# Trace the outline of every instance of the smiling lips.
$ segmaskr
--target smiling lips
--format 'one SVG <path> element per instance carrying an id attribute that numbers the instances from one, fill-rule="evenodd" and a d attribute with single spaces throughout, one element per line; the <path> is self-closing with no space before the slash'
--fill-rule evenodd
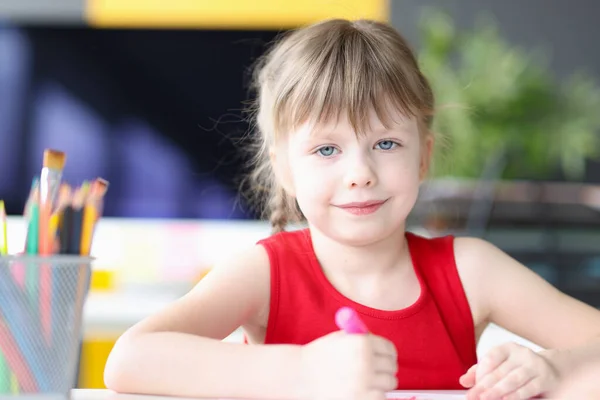
<path id="1" fill-rule="evenodd" d="M 381 201 L 356 202 L 354 202 L 335 206 L 354 215 L 366 215 L 371 214 L 377 211 L 387 200 Z"/>

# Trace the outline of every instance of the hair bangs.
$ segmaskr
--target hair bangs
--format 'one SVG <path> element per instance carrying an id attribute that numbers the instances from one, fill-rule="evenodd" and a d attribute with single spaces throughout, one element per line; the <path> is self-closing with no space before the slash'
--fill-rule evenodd
<path id="1" fill-rule="evenodd" d="M 426 99 L 421 98 L 422 89 L 408 83 L 406 67 L 404 62 L 374 43 L 363 31 L 353 30 L 345 34 L 341 44 L 319 49 L 320 53 L 306 58 L 312 61 L 303 65 L 302 72 L 293 79 L 288 80 L 288 92 L 275 105 L 274 113 L 276 117 L 275 132 L 280 133 L 294 131 L 304 124 L 318 125 L 339 121 L 342 115 L 348 119 L 356 134 L 362 134 L 371 129 L 369 115 L 373 110 L 382 124 L 389 129 L 396 121 L 393 119 L 399 115 L 406 118 L 423 117 L 429 113 Z"/>

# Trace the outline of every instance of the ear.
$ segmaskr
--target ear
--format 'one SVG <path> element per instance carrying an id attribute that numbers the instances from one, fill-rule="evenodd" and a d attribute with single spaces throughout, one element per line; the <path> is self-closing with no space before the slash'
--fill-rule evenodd
<path id="1" fill-rule="evenodd" d="M 434 143 L 434 138 L 432 134 L 427 134 L 423 139 L 420 163 L 419 174 L 419 178 L 421 182 L 426 178 L 428 174 L 433 153 Z"/>
<path id="2" fill-rule="evenodd" d="M 272 167 L 277 181 L 284 189 L 289 196 L 295 197 L 295 193 L 291 171 L 289 165 L 289 160 L 287 156 L 287 152 L 280 148 L 276 148 L 274 147 L 269 150 L 269 156 Z"/>

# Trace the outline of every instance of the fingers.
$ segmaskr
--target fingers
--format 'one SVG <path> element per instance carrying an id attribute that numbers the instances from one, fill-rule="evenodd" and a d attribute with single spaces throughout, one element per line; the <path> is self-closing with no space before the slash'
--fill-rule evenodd
<path id="1" fill-rule="evenodd" d="M 397 374 L 396 373 L 398 368 L 398 364 L 396 360 L 391 357 L 385 356 L 375 356 L 373 368 L 376 373 L 385 373 L 393 375 Z"/>
<path id="2" fill-rule="evenodd" d="M 394 390 L 397 388 L 398 382 L 395 374 L 383 373 L 376 373 L 372 380 L 372 384 L 371 388 L 376 390 L 385 391 L 385 392 Z"/>
<path id="3" fill-rule="evenodd" d="M 538 378 L 534 378 L 514 392 L 503 397 L 503 400 L 523 400 L 532 398 L 539 395 L 542 391 L 541 379 Z"/>
<path id="4" fill-rule="evenodd" d="M 474 386 L 475 384 L 475 372 L 477 367 L 477 363 L 468 369 L 466 373 L 459 378 L 459 382 L 462 386 L 466 388 L 470 388 Z"/>
<path id="5" fill-rule="evenodd" d="M 479 364 L 475 372 L 475 383 L 465 396 L 470 400 L 480 399 L 484 400 L 493 399 L 500 399 L 507 400 L 511 399 L 520 400 L 535 396 L 547 390 L 554 376 L 550 367 L 544 359 L 527 348 L 512 343 L 493 348 Z M 461 383 L 467 384 L 471 383 L 469 371 L 461 379 Z"/>
<path id="6" fill-rule="evenodd" d="M 519 367 L 513 360 L 507 360 L 507 361 L 498 366 L 498 367 L 486 375 L 481 378 L 476 384 L 476 386 L 480 386 L 485 389 L 489 389 L 498 383 L 502 379 L 507 376 L 512 372 Z"/>
<path id="7" fill-rule="evenodd" d="M 501 364 L 495 369 L 484 376 L 480 378 L 476 378 L 476 383 L 472 388 L 467 394 L 467 400 L 473 400 L 480 399 L 480 396 L 489 389 L 493 387 L 501 380 L 508 375 L 519 366 L 509 359 L 505 362 Z"/>
<path id="8" fill-rule="evenodd" d="M 374 376 L 372 382 L 372 388 L 378 391 L 391 391 L 396 389 L 398 384 L 396 374 L 398 366 L 397 361 L 397 353 L 395 345 L 390 341 L 382 337 L 374 335 L 370 335 L 371 344 L 374 352 L 373 366 Z"/>
<path id="9" fill-rule="evenodd" d="M 510 357 L 511 351 L 515 350 L 516 345 L 512 343 L 508 343 L 494 348 L 489 351 L 478 364 L 478 368 L 476 370 L 476 381 L 478 381 L 483 377 L 489 373 L 494 370 L 503 363 Z"/>
<path id="10" fill-rule="evenodd" d="M 524 397 L 519 397 L 527 394 L 529 390 L 536 389 L 529 384 L 535 376 L 533 372 L 525 368 L 517 368 L 508 373 L 506 376 L 501 379 L 491 388 L 483 392 L 482 397 L 484 399 L 488 398 L 495 399 L 499 399 L 508 396 L 517 400 L 529 398 L 540 393 L 532 393 L 531 395 Z"/>
<path id="11" fill-rule="evenodd" d="M 370 338 L 375 354 L 383 356 L 392 357 L 395 361 L 397 358 L 397 351 L 395 345 L 390 341 L 382 337 L 374 335 L 370 335 Z"/>
<path id="12" fill-rule="evenodd" d="M 373 367 L 374 376 L 372 382 L 372 388 L 377 390 L 386 391 L 396 390 L 398 384 L 396 375 L 398 367 L 397 358 L 397 354 L 395 346 L 389 341 L 381 337 L 372 335 L 371 340 L 374 352 Z"/>
<path id="13" fill-rule="evenodd" d="M 367 392 L 366 396 L 362 397 L 362 399 L 367 400 L 386 400 L 386 393 L 380 390 L 372 390 L 368 392 Z"/>

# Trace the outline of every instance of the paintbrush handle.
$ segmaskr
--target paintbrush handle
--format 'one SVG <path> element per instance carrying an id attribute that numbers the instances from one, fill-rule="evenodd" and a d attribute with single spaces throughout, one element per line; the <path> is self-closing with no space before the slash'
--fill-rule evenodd
<path id="1" fill-rule="evenodd" d="M 44 167 L 46 168 L 42 168 L 40 179 L 40 196 L 41 202 L 49 202 L 54 205 L 56 201 L 61 182 L 62 176 L 62 171 Z"/>

